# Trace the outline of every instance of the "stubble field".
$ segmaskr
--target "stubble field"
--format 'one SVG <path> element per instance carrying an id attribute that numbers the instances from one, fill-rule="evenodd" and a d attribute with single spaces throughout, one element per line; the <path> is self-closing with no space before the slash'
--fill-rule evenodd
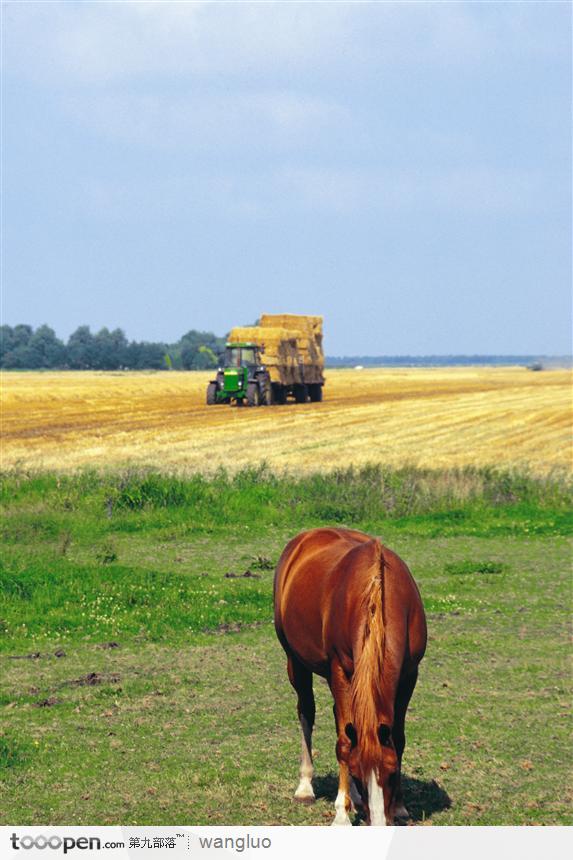
<path id="1" fill-rule="evenodd" d="M 234 470 L 264 460 L 272 467 L 309 471 L 329 469 L 333 466 L 379 462 L 396 467 L 407 464 L 433 468 L 491 464 L 526 467 L 543 474 L 558 466 L 571 467 L 571 373 L 565 369 L 533 373 L 523 368 L 450 368 L 438 369 L 328 370 L 323 403 L 252 409 L 205 405 L 205 390 L 210 374 L 201 372 L 179 373 L 30 372 L 4 374 L 2 417 L 4 468 L 58 469 L 67 471 L 83 467 L 147 466 L 182 473 L 213 470 L 221 465 Z"/>

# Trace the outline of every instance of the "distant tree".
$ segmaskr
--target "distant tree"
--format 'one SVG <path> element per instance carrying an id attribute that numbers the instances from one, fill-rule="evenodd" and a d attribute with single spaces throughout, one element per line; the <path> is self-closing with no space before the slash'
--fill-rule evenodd
<path id="1" fill-rule="evenodd" d="M 141 369 L 145 366 L 142 360 L 144 357 L 144 351 L 142 350 L 143 344 L 133 341 L 129 343 L 127 350 L 126 363 L 126 367 L 130 369 Z"/>
<path id="2" fill-rule="evenodd" d="M 189 331 L 175 344 L 167 345 L 163 343 L 128 341 L 124 332 L 120 328 L 110 331 L 106 326 L 93 335 L 88 325 L 79 326 L 69 337 L 66 345 L 56 337 L 54 330 L 46 325 L 40 326 L 35 332 L 31 326 L 23 325 L 12 327 L 5 325 L 0 328 L 0 367 L 25 369 L 66 367 L 79 370 L 88 369 L 113 370 L 122 368 L 139 369 L 207 369 L 217 366 L 218 356 L 224 348 L 226 338 L 220 338 L 211 332 Z"/>
<path id="3" fill-rule="evenodd" d="M 18 368 L 28 366 L 24 362 L 32 358 L 31 354 L 25 351 L 33 334 L 33 328 L 28 325 L 17 325 L 13 327 L 6 325 L 2 325 L 0 332 L 0 363 L 2 367 L 11 368 Z"/>
<path id="4" fill-rule="evenodd" d="M 12 327 L 8 325 L 2 325 L 0 328 L 0 365 L 4 367 L 4 358 L 14 347 L 14 336 Z"/>
<path id="5" fill-rule="evenodd" d="M 95 354 L 95 350 L 94 337 L 91 332 L 89 326 L 80 326 L 69 337 L 66 349 L 69 366 L 74 369 L 89 369 L 94 366 Z"/>
<path id="6" fill-rule="evenodd" d="M 31 326 L 25 325 L 18 325 L 13 328 L 6 326 L 2 327 L 2 333 L 1 365 L 6 368 L 47 368 L 64 367 L 66 358 L 64 345 L 56 336 L 54 331 L 46 325 L 41 326 L 34 332 Z"/>
<path id="7" fill-rule="evenodd" d="M 48 368 L 56 368 L 63 367 L 66 362 L 66 350 L 62 341 L 57 338 L 53 329 L 45 324 L 37 329 L 30 339 L 27 347 L 34 352 L 38 357 L 39 363 L 34 366 Z"/>
<path id="8" fill-rule="evenodd" d="M 203 345 L 199 347 L 198 354 L 196 361 L 196 365 L 197 369 L 208 369 L 217 367 L 218 363 L 218 358 L 210 347 Z"/>
<path id="9" fill-rule="evenodd" d="M 94 348 L 93 367 L 96 369 L 109 370 L 118 369 L 127 364 L 128 348 L 128 342 L 122 329 L 116 329 L 110 332 L 105 326 L 94 337 Z"/>
<path id="10" fill-rule="evenodd" d="M 165 358 L 166 348 L 164 344 L 132 341 L 128 346 L 127 351 L 125 366 L 131 369 L 165 369 Z"/>
<path id="11" fill-rule="evenodd" d="M 161 343 L 149 343 L 145 342 L 142 344 L 143 350 L 143 360 L 145 368 L 158 369 L 165 369 L 167 365 L 165 360 L 166 356 L 166 346 Z"/>
<path id="12" fill-rule="evenodd" d="M 185 369 L 204 369 L 216 366 L 217 362 L 217 354 L 221 352 L 224 347 L 224 339 L 218 337 L 210 332 L 202 332 L 191 330 L 182 337 L 177 346 L 177 351 L 179 355 L 181 366 Z"/>
<path id="13" fill-rule="evenodd" d="M 42 367 L 41 357 L 40 353 L 28 345 L 24 345 L 16 347 L 6 354 L 3 359 L 2 366 L 7 369 L 36 369 Z"/>
<path id="14" fill-rule="evenodd" d="M 33 330 L 32 326 L 25 324 L 18 324 L 13 329 L 13 344 L 14 348 L 21 346 L 27 346 L 33 334 Z"/>

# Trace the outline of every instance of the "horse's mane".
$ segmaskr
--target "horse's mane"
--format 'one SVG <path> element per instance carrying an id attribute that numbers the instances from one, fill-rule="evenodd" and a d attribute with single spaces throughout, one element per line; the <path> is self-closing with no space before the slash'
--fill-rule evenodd
<path id="1" fill-rule="evenodd" d="M 362 647 L 355 665 L 351 685 L 352 712 L 361 752 L 361 760 L 364 765 L 373 764 L 380 746 L 377 734 L 383 702 L 382 684 L 384 652 L 384 572 L 385 562 L 381 542 L 376 541 L 376 561 L 372 568 L 372 577 L 362 597 L 362 615 L 365 619 L 362 638 Z"/>

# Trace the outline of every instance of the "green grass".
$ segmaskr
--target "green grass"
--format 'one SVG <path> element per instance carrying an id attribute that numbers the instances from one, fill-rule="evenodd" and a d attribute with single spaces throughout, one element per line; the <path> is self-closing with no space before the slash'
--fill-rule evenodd
<path id="1" fill-rule="evenodd" d="M 444 565 L 444 571 L 446 574 L 461 575 L 467 575 L 498 574 L 503 573 L 506 568 L 502 563 L 493 561 L 480 561 L 464 560 L 457 562 L 449 562 Z"/>
<path id="2" fill-rule="evenodd" d="M 407 724 L 406 799 L 416 820 L 444 824 L 570 824 L 570 672 L 567 619 L 570 602 L 570 482 L 561 476 L 545 479 L 488 470 L 437 472 L 371 468 L 304 477 L 276 476 L 264 469 L 181 480 L 156 474 L 8 475 L 3 486 L 4 559 L 0 580 L 0 640 L 3 681 L 0 690 L 0 821 L 30 824 L 329 824 L 336 790 L 333 722 L 328 688 L 317 682 L 316 777 L 317 803 L 309 809 L 293 803 L 300 743 L 294 699 L 271 623 L 273 567 L 286 541 L 301 528 L 338 523 L 377 533 L 408 562 L 420 586 L 428 617 L 430 642 Z"/>

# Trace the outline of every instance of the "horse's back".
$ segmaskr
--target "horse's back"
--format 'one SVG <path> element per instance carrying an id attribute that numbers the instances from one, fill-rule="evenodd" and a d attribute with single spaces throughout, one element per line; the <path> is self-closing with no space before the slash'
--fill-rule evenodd
<path id="1" fill-rule="evenodd" d="M 281 609 L 292 589 L 304 593 L 309 597 L 322 591 L 328 583 L 332 589 L 332 579 L 337 567 L 348 553 L 355 548 L 372 542 L 372 538 L 360 532 L 347 529 L 327 528 L 316 528 L 299 534 L 287 544 L 278 562 L 274 580 L 275 607 Z"/>

